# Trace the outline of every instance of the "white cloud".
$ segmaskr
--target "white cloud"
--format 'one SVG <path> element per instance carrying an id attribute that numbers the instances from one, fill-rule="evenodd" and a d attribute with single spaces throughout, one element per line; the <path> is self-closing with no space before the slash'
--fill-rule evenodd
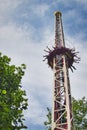
<path id="1" fill-rule="evenodd" d="M 40 104 L 42 103 L 38 101 L 40 100 L 34 100 L 36 99 L 32 96 L 33 97 L 28 96 L 30 97 L 29 100 L 30 101 L 29 104 L 29 111 L 28 109 L 27 113 L 25 113 L 26 118 L 30 121 L 30 123 L 36 124 L 39 125 L 43 124 L 43 120 L 45 120 L 45 116 L 46 114 L 44 109 L 43 104 Z"/>
<path id="2" fill-rule="evenodd" d="M 36 4 L 32 5 L 32 7 L 31 8 L 34 13 L 35 14 L 40 17 L 44 17 L 49 8 L 49 5 L 47 4 L 42 3 L 44 4 L 40 4 L 34 5 Z"/>
<path id="3" fill-rule="evenodd" d="M 20 5 L 23 1 L 24 0 L 12 0 L 14 1 L 10 0 L 6 1 L 8 0 L 0 0 L 0 12 L 2 13 L 6 13 L 11 11 Z"/>
<path id="4" fill-rule="evenodd" d="M 9 20 L 10 19 L 11 21 L 10 17 L 12 14 L 17 8 L 24 0 L 12 0 L 14 1 L 10 0 L 0 0 L 0 24 L 3 24 L 4 21 L 6 24 Z"/>

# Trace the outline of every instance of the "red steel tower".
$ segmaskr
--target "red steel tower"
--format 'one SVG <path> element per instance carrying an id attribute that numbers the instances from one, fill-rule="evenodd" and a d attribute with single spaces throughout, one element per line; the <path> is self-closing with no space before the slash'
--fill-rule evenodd
<path id="1" fill-rule="evenodd" d="M 62 16 L 61 12 L 55 12 L 55 45 L 51 51 L 47 46 L 47 49 L 49 49 L 44 51 L 48 52 L 48 55 L 43 56 L 46 58 L 43 60 L 47 59 L 48 64 L 52 69 L 54 73 L 54 82 L 53 95 L 53 99 L 52 116 L 52 130 L 73 130 L 73 120 L 72 111 L 71 94 L 70 88 L 69 75 L 69 71 L 68 73 L 69 67 L 73 72 L 73 69 L 76 69 L 73 65 L 74 62 L 78 63 L 80 59 L 77 55 L 78 52 L 75 52 L 75 49 L 70 49 L 65 47 L 64 36 L 63 31 L 62 20 Z"/>

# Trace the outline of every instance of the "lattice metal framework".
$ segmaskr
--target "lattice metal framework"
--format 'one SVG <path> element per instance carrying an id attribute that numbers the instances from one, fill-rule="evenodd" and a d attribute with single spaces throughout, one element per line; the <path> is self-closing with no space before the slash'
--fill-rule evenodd
<path id="1" fill-rule="evenodd" d="M 54 80 L 54 87 L 53 104 L 52 121 L 52 130 L 71 130 L 73 129 L 72 122 L 72 113 L 71 96 L 70 87 L 69 78 L 67 62 L 65 55 L 59 54 L 61 55 L 56 55 L 53 61 Z M 56 12 L 55 14 L 56 18 L 55 37 L 55 47 L 59 48 L 61 47 L 65 47 L 63 31 L 62 22 L 61 14 L 60 12 Z"/>
<path id="2" fill-rule="evenodd" d="M 52 116 L 52 130 L 73 130 L 73 122 L 72 109 L 71 96 L 70 85 L 69 78 L 69 74 L 68 69 L 70 68 L 73 72 L 73 69 L 77 69 L 73 66 L 73 62 L 74 62 L 78 63 L 80 59 L 77 55 L 78 52 L 74 52 L 76 51 L 74 49 L 70 49 L 65 47 L 64 38 L 62 23 L 62 16 L 61 12 L 56 12 L 55 15 L 55 47 L 54 45 L 53 50 L 50 50 L 47 46 L 48 50 L 49 51 L 44 50 L 50 54 L 44 56 L 47 61 L 49 66 L 53 69 L 54 75 L 54 82 L 53 95 L 53 99 Z"/>

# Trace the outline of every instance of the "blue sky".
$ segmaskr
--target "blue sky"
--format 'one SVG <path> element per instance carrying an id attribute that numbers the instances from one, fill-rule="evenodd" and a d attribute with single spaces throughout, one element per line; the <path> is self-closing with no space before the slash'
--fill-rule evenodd
<path id="1" fill-rule="evenodd" d="M 53 79 L 53 75 L 52 70 L 48 67 L 46 63 L 42 61 L 44 53 L 44 49 L 48 46 L 51 48 L 54 44 L 54 29 L 55 31 L 54 24 L 55 24 L 54 19 L 54 12 L 58 10 L 62 12 L 63 28 L 64 29 L 65 41 L 66 46 L 71 48 L 75 47 L 78 52 L 79 50 L 79 56 L 81 57 L 81 61 L 80 63 L 76 65 L 77 69 L 74 73 L 70 73 L 71 91 L 73 96 L 77 99 L 82 97 L 85 96 L 87 97 L 87 81 L 86 83 L 87 77 L 87 35 L 87 0 L 12 0 L 0 0 L 0 50 L 4 56 L 4 54 L 8 56 L 12 59 L 12 64 L 14 64 L 18 66 L 23 63 L 25 63 L 27 67 L 25 75 L 22 80 L 23 88 L 24 89 L 26 90 L 28 99 L 29 99 L 29 106 L 28 110 L 24 113 L 26 120 L 25 124 L 27 124 L 28 128 L 27 130 L 43 130 L 45 129 L 43 123 L 46 119 L 46 108 L 49 107 L 51 108 L 52 104 L 52 95 Z"/>

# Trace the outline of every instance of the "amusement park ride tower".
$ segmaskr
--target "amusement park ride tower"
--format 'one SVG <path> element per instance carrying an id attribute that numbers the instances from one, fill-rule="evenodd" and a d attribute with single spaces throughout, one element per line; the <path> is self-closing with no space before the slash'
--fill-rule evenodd
<path id="1" fill-rule="evenodd" d="M 72 110 L 71 95 L 70 86 L 69 77 L 69 73 L 68 71 L 69 67 L 72 71 L 76 68 L 73 65 L 74 62 L 78 63 L 80 59 L 77 55 L 78 52 L 75 52 L 75 49 L 70 49 L 65 47 L 64 36 L 63 31 L 62 20 L 62 16 L 61 12 L 55 12 L 55 45 L 51 51 L 47 46 L 47 49 L 49 49 L 44 51 L 48 52 L 48 55 L 43 56 L 46 58 L 43 60 L 47 59 L 48 65 L 53 69 L 54 75 L 54 82 L 53 95 L 53 99 L 52 116 L 52 130 L 73 130 L 73 121 Z"/>

